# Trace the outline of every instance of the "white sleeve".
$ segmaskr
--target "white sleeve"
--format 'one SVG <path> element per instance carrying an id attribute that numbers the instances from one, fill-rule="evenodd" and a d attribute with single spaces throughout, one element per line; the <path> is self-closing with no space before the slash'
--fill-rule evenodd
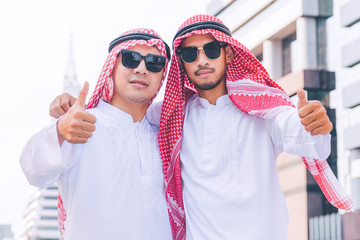
<path id="1" fill-rule="evenodd" d="M 149 122 L 151 124 L 156 126 L 160 126 L 160 118 L 162 105 L 163 101 L 159 102 L 155 102 L 150 105 L 146 113 L 146 118 Z"/>
<path id="2" fill-rule="evenodd" d="M 299 156 L 325 160 L 330 155 L 331 149 L 331 134 L 311 136 L 311 133 L 307 132 L 302 124 L 301 124 L 297 109 L 292 107 L 292 109 L 286 110 L 277 115 L 275 119 L 268 121 L 268 128 L 275 145 L 276 152 L 276 156 L 282 152 L 286 152 L 292 154 L 298 155 Z"/>
<path id="3" fill-rule="evenodd" d="M 20 164 L 25 175 L 27 179 L 30 184 L 41 188 L 45 188 L 50 186 L 54 184 L 58 179 L 61 174 L 67 169 L 66 163 L 63 161 L 61 149 L 58 141 L 57 130 L 57 122 L 55 121 L 37 133 L 28 141 L 21 154 L 20 159 Z"/>

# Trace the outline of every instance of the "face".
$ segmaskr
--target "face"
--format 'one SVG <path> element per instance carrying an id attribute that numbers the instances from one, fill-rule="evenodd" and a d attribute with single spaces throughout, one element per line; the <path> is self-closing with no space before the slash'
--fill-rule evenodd
<path id="1" fill-rule="evenodd" d="M 210 59 L 207 57 L 202 49 L 198 50 L 198 54 L 197 58 L 194 62 L 188 63 L 181 60 L 186 73 L 189 79 L 194 85 L 198 91 L 198 92 L 211 90 L 219 88 L 226 88 L 225 84 L 226 68 L 226 64 L 233 59 L 226 58 L 226 51 L 222 47 L 221 52 L 219 57 L 215 59 Z M 193 35 L 185 39 L 184 40 L 181 45 L 181 48 L 193 46 L 196 47 L 202 47 L 206 44 L 215 41 L 215 38 L 209 34 L 204 35 Z M 229 48 L 231 50 L 230 46 L 226 46 L 225 48 Z"/>
<path id="2" fill-rule="evenodd" d="M 127 103 L 131 103 L 148 104 L 155 94 L 159 88 L 161 82 L 163 71 L 157 72 L 152 72 L 146 69 L 145 62 L 143 58 L 140 63 L 137 67 L 133 68 L 128 68 L 122 65 L 122 53 L 117 58 L 112 75 L 114 82 L 114 93 L 111 102 L 114 105 L 122 105 Z M 150 54 L 160 55 L 160 53 L 156 47 L 151 47 L 143 45 L 137 45 L 127 50 L 135 51 L 139 53 L 143 56 Z"/>

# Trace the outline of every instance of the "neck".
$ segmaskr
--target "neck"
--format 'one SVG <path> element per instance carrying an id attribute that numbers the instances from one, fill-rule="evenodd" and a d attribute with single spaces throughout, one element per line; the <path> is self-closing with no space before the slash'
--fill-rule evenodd
<path id="1" fill-rule="evenodd" d="M 141 122 L 146 113 L 148 106 L 149 106 L 148 103 L 139 103 L 130 101 L 130 102 L 121 101 L 114 96 L 108 103 L 119 109 L 131 115 L 133 119 L 133 122 Z"/>
<path id="2" fill-rule="evenodd" d="M 205 90 L 197 89 L 199 96 L 208 100 L 210 104 L 215 105 L 218 98 L 228 93 L 225 80 L 224 82 L 223 80 L 218 86 L 214 88 L 209 90 Z"/>

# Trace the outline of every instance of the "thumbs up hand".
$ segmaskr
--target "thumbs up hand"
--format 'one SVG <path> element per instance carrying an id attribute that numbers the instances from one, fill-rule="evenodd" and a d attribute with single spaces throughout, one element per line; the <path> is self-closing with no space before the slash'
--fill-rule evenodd
<path id="1" fill-rule="evenodd" d="M 79 96 L 72 105 L 63 117 L 59 120 L 57 124 L 58 139 L 60 145 L 66 140 L 71 143 L 86 143 L 91 136 L 93 131 L 95 131 L 95 127 L 96 117 L 88 112 L 85 111 L 86 104 L 85 103 L 89 88 L 88 82 L 85 82 Z"/>
<path id="2" fill-rule="evenodd" d="M 304 126 L 306 131 L 310 132 L 313 135 L 326 134 L 330 133 L 333 127 L 332 123 L 327 115 L 326 110 L 320 101 L 315 100 L 313 101 L 308 101 L 304 90 L 297 90 L 298 99 L 299 98 L 297 106 L 298 107 L 298 111 L 302 125 Z"/>

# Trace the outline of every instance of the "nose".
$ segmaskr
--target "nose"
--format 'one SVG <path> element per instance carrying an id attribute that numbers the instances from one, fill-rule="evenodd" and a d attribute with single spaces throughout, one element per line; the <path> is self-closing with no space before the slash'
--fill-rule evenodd
<path id="1" fill-rule="evenodd" d="M 134 67 L 134 72 L 140 74 L 148 74 L 148 71 L 146 67 L 145 61 L 146 60 L 142 59 L 139 64 L 135 69 Z"/>
<path id="2" fill-rule="evenodd" d="M 198 53 L 197 62 L 198 66 L 205 66 L 209 65 L 209 58 L 206 56 L 204 51 L 203 48 L 198 48 Z"/>

